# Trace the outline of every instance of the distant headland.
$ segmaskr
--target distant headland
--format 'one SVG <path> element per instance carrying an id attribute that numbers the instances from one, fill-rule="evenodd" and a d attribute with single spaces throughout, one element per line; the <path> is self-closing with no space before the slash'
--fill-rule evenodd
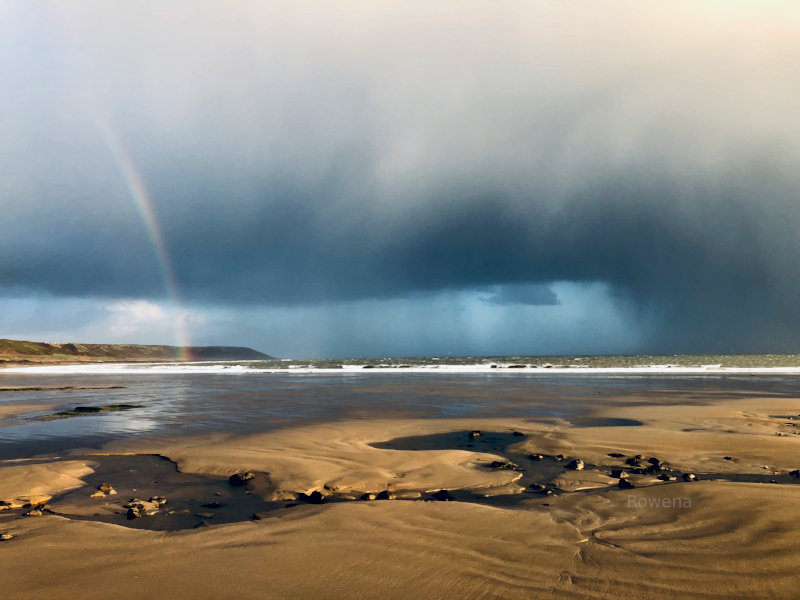
<path id="1" fill-rule="evenodd" d="M 109 344 L 95 344 L 39 342 L 0 339 L 0 366 L 31 363 L 96 362 L 166 362 L 240 360 L 266 360 L 274 357 L 246 347 L 214 346 L 181 347 L 164 345 Z"/>

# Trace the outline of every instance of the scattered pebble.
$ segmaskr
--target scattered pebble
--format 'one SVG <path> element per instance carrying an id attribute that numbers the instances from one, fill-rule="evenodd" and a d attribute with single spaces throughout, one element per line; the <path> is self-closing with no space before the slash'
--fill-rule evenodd
<path id="1" fill-rule="evenodd" d="M 568 469 L 575 470 L 583 470 L 585 466 L 585 464 L 582 460 L 578 459 L 574 459 L 566 465 L 567 470 Z"/>
<path id="2" fill-rule="evenodd" d="M 481 436 L 481 431 L 479 430 L 474 430 L 469 433 L 469 437 L 470 439 L 474 439 Z"/>
<path id="3" fill-rule="evenodd" d="M 682 476 L 683 480 L 687 482 L 695 481 L 697 480 L 697 476 L 693 473 L 684 473 Z"/>
<path id="4" fill-rule="evenodd" d="M 626 479 L 620 479 L 618 485 L 619 489 L 632 489 L 635 487 L 631 482 Z"/>
<path id="5" fill-rule="evenodd" d="M 368 501 L 375 500 L 376 498 L 376 494 L 372 493 L 364 493 L 360 498 L 361 500 Z"/>
<path id="6" fill-rule="evenodd" d="M 384 490 L 380 492 L 379 492 L 376 497 L 377 500 L 387 500 L 394 499 L 395 497 L 394 493 L 388 490 Z"/>
<path id="7" fill-rule="evenodd" d="M 508 470 L 514 470 L 519 469 L 518 465 L 512 462 L 508 461 L 494 461 L 489 465 L 491 469 L 499 470 L 503 469 Z"/>
<path id="8" fill-rule="evenodd" d="M 211 501 L 213 502 L 209 502 L 202 504 L 203 507 L 208 508 L 216 509 L 221 507 L 221 503 L 216 501 Z"/>
<path id="9" fill-rule="evenodd" d="M 302 493 L 298 495 L 298 499 L 306 502 L 312 504 L 320 504 L 324 502 L 325 498 L 320 491 L 316 490 L 308 494 Z"/>
<path id="10" fill-rule="evenodd" d="M 232 486 L 242 486 L 246 484 L 246 482 L 254 478 L 256 476 L 251 472 L 244 472 L 242 473 L 237 473 L 229 477 L 229 484 Z"/>
<path id="11" fill-rule="evenodd" d="M 611 470 L 611 477 L 617 479 L 623 479 L 629 477 L 629 474 L 624 470 L 620 468 L 615 468 Z"/>
<path id="12" fill-rule="evenodd" d="M 438 501 L 450 501 L 454 499 L 447 489 L 442 489 L 432 494 L 432 498 Z"/>
<path id="13" fill-rule="evenodd" d="M 4 533 L 0 533 L 0 541 L 8 541 L 13 540 L 15 536 L 9 533 L 5 532 Z"/>
<path id="14" fill-rule="evenodd" d="M 539 454 L 531 454 L 528 456 L 529 460 L 536 461 L 540 461 L 544 459 L 543 455 Z"/>

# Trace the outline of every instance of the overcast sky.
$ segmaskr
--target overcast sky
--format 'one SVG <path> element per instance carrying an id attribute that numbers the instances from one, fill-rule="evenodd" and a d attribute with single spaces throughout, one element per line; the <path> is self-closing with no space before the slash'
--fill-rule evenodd
<path id="1" fill-rule="evenodd" d="M 794 1 L 672 0 L 387 1 L 145 0 L 0 0 L 0 337 L 91 342 L 179 343 L 182 329 L 194 344 L 246 345 L 279 356 L 348 356 L 669 352 L 800 352 L 800 4 Z"/>

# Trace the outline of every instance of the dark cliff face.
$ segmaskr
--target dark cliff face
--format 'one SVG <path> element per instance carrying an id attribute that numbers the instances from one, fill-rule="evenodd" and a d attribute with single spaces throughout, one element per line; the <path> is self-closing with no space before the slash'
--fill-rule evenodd
<path id="1" fill-rule="evenodd" d="M 164 345 L 50 343 L 0 339 L 0 361 L 9 362 L 74 361 L 82 360 L 91 361 L 166 361 L 193 360 L 200 361 L 223 360 L 265 360 L 273 357 L 246 347 L 215 346 L 182 348 Z"/>

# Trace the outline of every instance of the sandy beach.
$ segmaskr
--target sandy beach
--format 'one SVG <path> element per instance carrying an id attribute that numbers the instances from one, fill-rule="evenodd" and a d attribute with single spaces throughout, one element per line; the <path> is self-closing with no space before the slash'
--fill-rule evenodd
<path id="1" fill-rule="evenodd" d="M 14 537 L 0 544 L 0 585 L 6 598 L 136 597 L 213 598 L 246 597 L 269 598 L 663 598 L 792 598 L 797 592 L 800 543 L 793 524 L 800 518 L 800 480 L 792 472 L 800 466 L 800 399 L 710 393 L 658 407 L 652 399 L 609 407 L 599 400 L 592 416 L 599 423 L 622 418 L 642 423 L 637 426 L 572 426 L 568 421 L 501 418 L 457 418 L 443 419 L 375 418 L 332 421 L 243 435 L 229 433 L 150 440 L 145 436 L 109 444 L 99 453 L 0 462 L 0 532 Z M 167 501 L 153 516 L 127 521 L 125 506 L 135 497 L 165 496 Z M 107 478 L 115 493 L 98 493 L 98 480 Z M 233 487 L 229 477 L 251 473 L 253 478 Z M 41 516 L 22 516 L 39 506 Z"/>

